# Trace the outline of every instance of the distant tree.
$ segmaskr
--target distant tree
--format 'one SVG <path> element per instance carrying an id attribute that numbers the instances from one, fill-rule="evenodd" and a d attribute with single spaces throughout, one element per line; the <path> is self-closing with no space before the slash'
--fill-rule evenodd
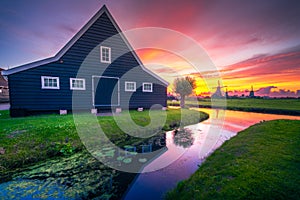
<path id="1" fill-rule="evenodd" d="M 175 93 L 179 94 L 180 96 L 180 107 L 183 108 L 185 107 L 185 97 L 190 95 L 190 93 L 191 95 L 196 86 L 196 82 L 194 78 L 188 76 L 186 77 L 180 78 L 176 78 L 174 81 L 174 89 Z"/>

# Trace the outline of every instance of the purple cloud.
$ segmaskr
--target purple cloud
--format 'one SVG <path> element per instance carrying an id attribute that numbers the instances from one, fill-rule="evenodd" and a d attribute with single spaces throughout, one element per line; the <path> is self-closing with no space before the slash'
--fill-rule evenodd
<path id="1" fill-rule="evenodd" d="M 269 86 L 267 87 L 261 88 L 256 91 L 256 94 L 259 95 L 270 95 L 271 94 L 271 90 L 274 88 L 278 88 L 275 86 Z"/>
<path id="2" fill-rule="evenodd" d="M 255 93 L 257 96 L 261 96 L 278 97 L 296 97 L 300 97 L 300 90 L 294 91 L 283 89 L 279 89 L 279 91 L 273 91 L 271 90 L 278 87 L 275 86 L 270 86 L 262 88 L 261 88 L 256 91 Z"/>

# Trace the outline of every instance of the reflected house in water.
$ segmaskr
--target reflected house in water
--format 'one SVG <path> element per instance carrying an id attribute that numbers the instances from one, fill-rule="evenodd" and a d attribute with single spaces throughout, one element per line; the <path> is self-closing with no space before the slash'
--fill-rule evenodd
<path id="1" fill-rule="evenodd" d="M 8 102 L 9 100 L 9 94 L 8 83 L 6 79 L 1 75 L 1 71 L 2 71 L 4 70 L 0 68 L 0 103 L 3 102 Z"/>

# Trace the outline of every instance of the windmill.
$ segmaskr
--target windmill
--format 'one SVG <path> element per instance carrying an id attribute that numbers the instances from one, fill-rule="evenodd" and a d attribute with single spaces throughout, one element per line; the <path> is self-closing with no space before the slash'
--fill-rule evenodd
<path id="1" fill-rule="evenodd" d="M 227 90 L 227 86 L 222 86 L 221 87 L 220 82 L 218 79 L 218 85 L 219 86 L 215 87 L 212 88 L 216 88 L 216 90 L 214 94 L 211 96 L 214 98 L 224 98 L 223 94 L 222 93 L 221 88 L 226 88 L 226 98 L 228 95 Z"/>
<path id="2" fill-rule="evenodd" d="M 227 86 L 226 87 L 225 97 L 228 98 L 229 98 L 229 96 Z"/>
<path id="3" fill-rule="evenodd" d="M 253 86 L 251 86 L 251 91 L 249 92 L 249 96 L 250 98 L 254 98 L 255 96 L 253 88 Z"/>

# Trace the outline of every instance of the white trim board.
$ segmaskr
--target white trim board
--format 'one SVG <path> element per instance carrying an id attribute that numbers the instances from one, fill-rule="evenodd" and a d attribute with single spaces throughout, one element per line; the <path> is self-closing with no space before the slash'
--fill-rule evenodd
<path id="1" fill-rule="evenodd" d="M 69 79 L 70 83 L 70 90 L 86 90 L 86 83 L 85 78 L 71 78 Z M 73 80 L 76 80 L 83 81 L 83 88 L 80 88 L 72 87 L 73 84 L 72 83 Z"/>
<path id="2" fill-rule="evenodd" d="M 41 76 L 41 89 L 54 89 L 59 90 L 60 88 L 60 84 L 59 77 L 47 76 Z M 56 85 L 58 86 L 54 87 L 56 86 L 45 86 L 45 79 L 49 79 L 56 80 Z"/>
<path id="3" fill-rule="evenodd" d="M 147 82 L 143 82 L 142 85 L 142 91 L 145 92 L 153 92 L 153 83 Z M 145 86 L 143 86 L 147 84 L 150 84 L 151 86 L 151 90 L 145 90 L 145 87 L 144 89 Z"/>
<path id="4" fill-rule="evenodd" d="M 100 46 L 100 61 L 103 63 L 109 63 L 110 65 L 111 61 L 111 48 L 106 46 Z M 104 49 L 108 50 L 108 60 L 103 60 L 103 53 Z"/>
<path id="5" fill-rule="evenodd" d="M 124 91 L 127 92 L 136 92 L 136 82 L 132 81 L 125 81 L 125 86 L 123 87 L 125 87 Z M 127 84 L 129 83 L 133 83 L 134 85 L 134 89 L 133 90 L 127 89 Z"/>

